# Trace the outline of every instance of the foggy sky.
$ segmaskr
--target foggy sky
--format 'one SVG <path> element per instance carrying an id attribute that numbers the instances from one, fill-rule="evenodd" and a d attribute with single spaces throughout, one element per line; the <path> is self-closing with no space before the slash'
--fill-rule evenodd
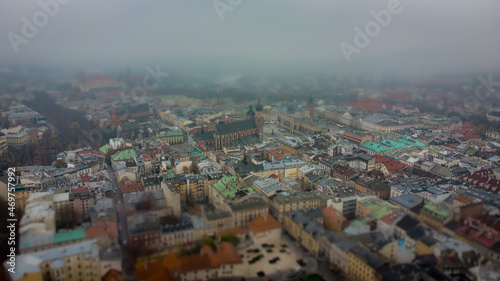
<path id="1" fill-rule="evenodd" d="M 10 32 L 22 36 L 23 16 L 33 23 L 33 14 L 43 10 L 37 2 L 46 0 L 0 0 L 0 67 L 13 64 L 75 65 L 82 67 L 123 66 L 174 62 L 171 67 L 183 64 L 193 68 L 203 64 L 215 67 L 229 65 L 234 68 L 249 66 L 260 68 L 281 66 L 298 68 L 302 65 L 319 65 L 331 67 L 332 71 L 349 71 L 375 73 L 402 73 L 414 74 L 472 72 L 489 72 L 500 67 L 500 1 L 494 0 L 471 1 L 467 0 L 420 1 L 400 0 L 401 13 L 392 15 L 390 23 L 380 31 L 360 53 L 351 55 L 351 63 L 347 62 L 339 46 L 341 41 L 354 46 L 355 26 L 364 30 L 367 23 L 374 20 L 370 12 L 386 9 L 389 1 L 284 0 L 242 0 L 240 5 L 233 7 L 233 11 L 224 13 L 221 21 L 211 0 L 154 0 L 142 1 L 120 0 L 70 0 L 66 5 L 59 5 L 59 11 L 25 44 L 18 45 L 19 53 L 15 53 L 8 38 Z M 227 5 L 232 0 L 219 0 Z"/>

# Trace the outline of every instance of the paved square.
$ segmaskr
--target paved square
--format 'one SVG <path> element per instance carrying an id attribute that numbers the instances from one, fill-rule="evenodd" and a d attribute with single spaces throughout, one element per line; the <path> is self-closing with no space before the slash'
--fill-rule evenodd
<path id="1" fill-rule="evenodd" d="M 242 258 L 244 265 L 244 269 L 242 269 L 243 276 L 253 277 L 257 277 L 257 272 L 262 271 L 267 276 L 282 272 L 291 269 L 296 269 L 301 268 L 297 262 L 301 257 L 296 252 L 286 241 L 277 241 L 273 242 L 270 242 L 268 247 L 264 247 L 261 243 L 260 245 L 252 244 L 246 248 L 238 250 L 238 253 Z M 249 262 L 261 255 L 263 256 L 252 264 Z M 279 258 L 275 263 L 271 263 L 268 261 Z M 257 252 L 246 252 L 249 250 L 256 250 L 256 249 L 260 250 Z M 281 245 L 287 245 L 284 247 Z M 268 252 L 269 249 L 272 252 Z"/>

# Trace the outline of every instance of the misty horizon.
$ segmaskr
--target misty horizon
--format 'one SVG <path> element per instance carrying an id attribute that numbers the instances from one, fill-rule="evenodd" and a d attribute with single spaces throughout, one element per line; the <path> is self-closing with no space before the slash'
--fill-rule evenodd
<path id="1" fill-rule="evenodd" d="M 0 68 L 7 72 L 35 66 L 65 70 L 100 69 L 104 72 L 119 71 L 129 67 L 138 72 L 146 66 L 160 64 L 165 71 L 214 72 L 243 74 L 255 72 L 266 73 L 309 70 L 335 74 L 366 74 L 378 76 L 409 76 L 469 73 L 488 73 L 498 71 L 500 38 L 495 36 L 500 20 L 495 14 L 500 8 L 498 1 L 484 1 L 480 5 L 465 1 L 446 1 L 438 3 L 427 1 L 374 1 L 363 6 L 335 1 L 289 1 L 285 4 L 274 1 L 240 1 L 232 7 L 225 1 L 197 3 L 187 1 L 135 3 L 85 1 L 85 2 L 70 1 L 65 5 L 50 1 L 40 1 L 40 3 L 57 3 L 57 9 L 51 5 L 53 15 L 28 38 L 22 33 L 27 21 L 34 25 L 34 16 L 46 10 L 35 0 L 21 2 L 6 0 L 0 12 L 1 26 Z M 377 19 L 374 15 L 397 3 L 398 10 L 369 40 L 367 46 L 356 46 L 356 27 L 366 33 L 366 26 Z M 348 60 L 340 45 L 344 43 L 358 49 L 357 53 L 351 53 Z M 221 7 L 232 10 L 222 11 Z"/>

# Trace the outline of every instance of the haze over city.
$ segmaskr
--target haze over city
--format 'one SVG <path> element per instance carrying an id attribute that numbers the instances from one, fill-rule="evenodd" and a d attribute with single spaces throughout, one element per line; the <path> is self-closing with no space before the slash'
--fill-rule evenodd
<path id="1" fill-rule="evenodd" d="M 483 1 L 479 4 L 471 1 L 399 1 L 400 14 L 392 14 L 391 19 L 359 54 L 353 54 L 351 63 L 347 63 L 339 45 L 342 41 L 354 46 L 355 26 L 363 30 L 366 24 L 374 19 L 370 12 L 385 9 L 391 1 L 370 1 L 365 3 L 325 0 L 303 1 L 233 1 L 238 5 L 226 11 L 210 1 L 149 1 L 145 3 L 129 1 L 71 1 L 59 6 L 59 10 L 28 42 L 19 44 L 19 54 L 15 53 L 7 36 L 11 31 L 22 37 L 23 16 L 33 22 L 32 16 L 43 8 L 34 0 L 22 1 L 2 0 L 0 33 L 1 37 L 0 63 L 7 69 L 24 65 L 34 65 L 48 67 L 106 69 L 121 69 L 127 66 L 138 67 L 153 63 L 162 65 L 172 71 L 178 68 L 186 68 L 193 72 L 199 69 L 208 70 L 214 67 L 229 72 L 279 70 L 289 68 L 318 68 L 337 73 L 368 73 L 378 75 L 420 75 L 475 72 L 490 72 L 497 69 L 499 64 L 500 37 L 496 36 L 500 22 L 497 12 L 500 8 L 498 1 Z"/>
<path id="2" fill-rule="evenodd" d="M 331 0 L 167 0 L 135 1 L 127 0 L 1 0 L 0 13 L 0 281 L 442 281 L 500 281 L 500 16 L 500 1 L 418 0 L 335 1 Z"/>

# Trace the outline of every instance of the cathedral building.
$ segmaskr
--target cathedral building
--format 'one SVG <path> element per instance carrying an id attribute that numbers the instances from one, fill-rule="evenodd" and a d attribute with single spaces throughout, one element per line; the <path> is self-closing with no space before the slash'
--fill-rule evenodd
<path id="1" fill-rule="evenodd" d="M 263 135 L 263 119 L 260 114 L 256 114 L 253 110 L 251 104 L 246 116 L 246 120 L 239 121 L 225 124 L 221 124 L 217 126 L 216 132 L 214 134 L 214 145 L 216 150 L 222 149 L 223 147 L 227 147 L 232 145 L 235 140 L 241 140 L 241 138 L 252 135 L 257 135 L 262 141 Z"/>

